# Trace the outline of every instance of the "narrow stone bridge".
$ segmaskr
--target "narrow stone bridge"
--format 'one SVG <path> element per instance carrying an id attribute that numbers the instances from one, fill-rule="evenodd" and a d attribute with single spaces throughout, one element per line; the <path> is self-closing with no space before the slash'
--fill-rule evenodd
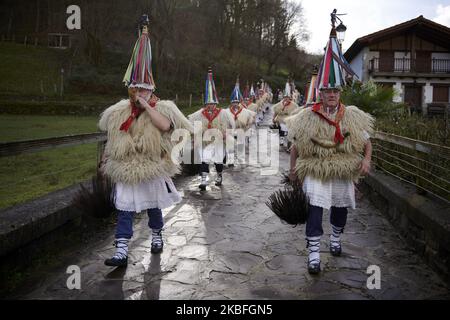
<path id="1" fill-rule="evenodd" d="M 324 216 L 324 234 L 321 245 L 322 273 L 317 276 L 308 275 L 306 264 L 307 254 L 303 225 L 295 228 L 282 223 L 268 208 L 265 204 L 270 194 L 281 187 L 281 175 L 289 166 L 289 154 L 280 149 L 280 171 L 273 175 L 261 175 L 261 166 L 241 165 L 225 169 L 223 187 L 211 185 L 206 193 L 200 193 L 198 189 L 199 177 L 181 177 L 176 180 L 177 189 L 183 193 L 182 203 L 165 210 L 164 252 L 160 255 L 151 255 L 150 250 L 150 233 L 147 226 L 147 216 L 143 213 L 136 216 L 134 229 L 135 233 L 130 246 L 129 266 L 125 269 L 114 269 L 104 266 L 103 261 L 113 254 L 114 227 L 103 241 L 84 246 L 70 256 L 63 257 L 65 266 L 76 265 L 81 268 L 81 290 L 69 290 L 66 285 L 68 275 L 65 268 L 54 270 L 40 270 L 42 278 L 17 297 L 27 299 L 421 299 L 450 298 L 449 289 L 441 278 L 424 263 L 404 241 L 394 228 L 363 194 L 358 193 L 357 210 L 350 210 L 348 223 L 343 238 L 343 254 L 340 258 L 331 256 L 328 251 L 328 237 L 330 230 L 327 211 Z M 367 289 L 367 268 L 372 265 L 379 266 L 381 273 L 381 289 Z M 266 127 L 271 118 L 269 113 L 265 120 Z"/>

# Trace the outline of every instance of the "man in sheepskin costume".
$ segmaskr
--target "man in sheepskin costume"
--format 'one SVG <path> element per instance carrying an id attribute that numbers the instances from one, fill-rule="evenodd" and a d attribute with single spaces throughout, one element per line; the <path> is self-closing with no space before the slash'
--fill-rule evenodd
<path id="1" fill-rule="evenodd" d="M 319 96 L 317 85 L 317 75 L 318 71 L 317 69 L 318 65 L 315 65 L 312 72 L 311 79 L 307 86 L 305 94 L 305 101 L 304 103 L 305 107 L 309 107 L 316 103 L 317 102 L 319 102 L 318 96 Z"/>
<path id="2" fill-rule="evenodd" d="M 238 79 L 233 90 L 230 100 L 231 104 L 227 111 L 230 112 L 235 122 L 235 129 L 241 129 L 245 131 L 251 128 L 255 121 L 256 112 L 249 110 L 247 106 L 252 104 L 249 95 L 249 90 L 245 91 L 244 95 L 241 94 L 240 89 L 239 83 L 239 79 Z"/>
<path id="3" fill-rule="evenodd" d="M 261 120 L 258 114 L 258 106 L 256 103 L 256 95 L 253 84 L 252 84 L 250 88 L 249 95 L 249 99 L 247 103 L 247 109 L 255 113 L 255 125 L 258 126 Z"/>
<path id="4" fill-rule="evenodd" d="M 244 100 L 243 103 L 244 107 L 252 114 L 251 124 L 250 126 L 249 135 L 247 138 L 248 142 L 249 140 L 249 136 L 253 135 L 256 131 L 257 114 L 256 109 L 257 111 L 257 107 L 253 100 L 254 100 L 251 95 L 252 94 L 251 92 L 252 90 L 248 84 L 247 83 L 243 96 Z M 253 94 L 254 96 L 254 91 Z"/>
<path id="5" fill-rule="evenodd" d="M 280 140 L 280 145 L 287 147 L 288 143 L 287 138 L 288 132 L 288 128 L 286 127 L 285 120 L 288 117 L 293 115 L 297 113 L 301 110 L 299 106 L 292 100 L 292 86 L 289 80 L 288 80 L 285 87 L 283 100 L 273 106 L 274 115 L 273 116 L 273 128 L 279 128 Z"/>
<path id="6" fill-rule="evenodd" d="M 144 14 L 141 23 L 140 35 L 135 45 L 129 65 L 123 80 L 129 91 L 130 99 L 123 100 L 108 108 L 102 114 L 98 125 L 101 131 L 107 131 L 107 140 L 103 159 L 101 163 L 101 169 L 112 181 L 115 185 L 114 195 L 118 218 L 115 245 L 117 249 L 113 257 L 105 261 L 106 266 L 126 266 L 128 261 L 128 244 L 133 234 L 133 218 L 136 213 L 146 210 L 149 217 L 149 227 L 152 231 L 151 246 L 151 253 L 160 253 L 163 249 L 162 229 L 164 224 L 161 210 L 179 202 L 181 198 L 170 178 L 179 172 L 179 167 L 171 160 L 171 152 L 173 145 L 171 141 L 171 134 L 174 129 L 183 128 L 192 132 L 192 126 L 172 101 L 160 100 L 154 95 L 155 85 L 151 68 L 151 46 L 148 32 L 149 18 Z"/>
<path id="7" fill-rule="evenodd" d="M 204 107 L 192 114 L 188 116 L 189 120 L 195 125 L 196 121 L 201 124 L 202 138 L 201 150 L 195 149 L 201 159 L 200 171 L 201 181 L 199 188 L 204 192 L 208 184 L 209 164 L 214 162 L 217 174 L 215 181 L 215 186 L 221 186 L 223 179 L 223 169 L 227 150 L 226 147 L 232 147 L 234 144 L 231 130 L 233 130 L 235 126 L 234 120 L 228 112 L 218 107 L 218 99 L 214 82 L 212 69 L 209 68 L 206 80 L 206 88 L 204 98 Z M 222 139 L 221 141 L 215 140 L 218 133 Z"/>
<path id="8" fill-rule="evenodd" d="M 254 102 L 254 91 L 252 86 L 252 88 L 247 84 L 244 91 L 243 96 L 243 104 L 245 108 L 253 113 L 256 119 L 256 105 Z M 252 92 L 253 89 L 253 93 Z"/>
<path id="9" fill-rule="evenodd" d="M 302 183 L 304 192 L 309 199 L 309 205 L 308 218 L 306 224 L 306 238 L 309 251 L 308 264 L 308 269 L 311 274 L 316 274 L 320 272 L 320 239 L 323 234 L 322 223 L 323 209 L 329 209 L 332 228 L 332 233 L 330 237 L 330 251 L 333 256 L 341 256 L 342 248 L 340 238 L 346 224 L 348 208 L 355 208 L 355 193 L 354 184 L 360 176 L 367 174 L 370 169 L 372 148 L 370 138 L 373 128 L 373 117 L 354 106 L 345 106 L 340 101 L 340 90 L 345 84 L 345 74 L 350 75 L 354 74 L 341 54 L 339 45 L 336 39 L 336 33 L 333 27 L 318 76 L 318 88 L 320 92 L 320 101 L 307 108 L 302 109 L 299 113 L 285 120 L 289 131 L 288 139 L 294 144 L 291 152 L 290 173 L 291 180 L 297 180 Z"/>
<path id="10" fill-rule="evenodd" d="M 240 155 L 245 154 L 245 143 L 249 143 L 249 137 L 251 133 L 247 131 L 252 127 L 256 116 L 256 113 L 247 109 L 245 106 L 245 100 L 242 95 L 240 90 L 239 79 L 237 79 L 236 83 L 231 95 L 231 104 L 228 109 L 225 110 L 233 119 L 235 123 L 235 130 L 241 130 L 245 137 L 244 142 L 239 139 L 240 136 L 236 131 L 234 135 L 237 143 L 237 147 Z M 236 153 L 232 152 L 230 156 L 229 162 L 234 162 Z M 249 101 L 248 92 L 246 93 L 247 97 L 246 100 Z M 246 159 L 238 159 L 242 161 Z"/>
<path id="11" fill-rule="evenodd" d="M 257 106 L 257 119 L 258 123 L 260 123 L 264 120 L 264 116 L 266 112 L 266 110 L 267 96 L 262 88 L 264 84 L 264 80 L 261 80 L 261 85 L 260 82 L 257 83 L 256 102 L 255 102 Z"/>

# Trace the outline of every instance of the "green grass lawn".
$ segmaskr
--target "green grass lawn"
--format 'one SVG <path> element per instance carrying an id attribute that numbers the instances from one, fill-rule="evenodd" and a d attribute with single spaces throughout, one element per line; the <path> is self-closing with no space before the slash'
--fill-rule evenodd
<path id="1" fill-rule="evenodd" d="M 31 94 L 40 95 L 42 88 L 45 95 L 54 95 L 54 87 L 55 83 L 59 88 L 60 78 L 60 66 L 66 52 L 45 47 L 24 46 L 23 44 L 9 43 L 0 43 L 0 73 L 3 77 L 0 77 L 0 86 L 2 93 L 15 94 Z"/>
<path id="2" fill-rule="evenodd" d="M 4 208 L 44 195 L 48 193 L 88 179 L 96 173 L 97 144 L 89 144 L 15 156 L 0 158 L 0 208 Z M 35 139 L 75 134 L 97 132 L 97 117 L 51 116 L 9 115 L 0 115 L 0 134 L 2 142 Z"/>
<path id="3" fill-rule="evenodd" d="M 8 115 L 4 114 L 0 116 L 0 141 L 3 142 L 46 138 L 60 136 L 75 134 L 90 133 L 98 131 L 97 126 L 98 117 L 56 116 L 24 115 Z"/>
<path id="4" fill-rule="evenodd" d="M 24 202 L 88 179 L 94 175 L 96 171 L 97 144 L 90 144 L 52 150 L 0 158 L 0 209 Z M 2 114 L 0 118 L 0 142 L 6 142 L 36 139 L 68 135 L 97 132 L 98 117 L 56 116 L 26 115 L 12 115 Z M 199 108 L 192 105 L 191 109 L 187 107 L 181 109 L 186 115 L 195 111 Z"/>
<path id="5" fill-rule="evenodd" d="M 33 199 L 46 194 L 86 180 L 96 174 L 97 143 L 79 146 L 63 148 L 53 150 L 8 157 L 0 158 L 0 208 L 4 208 Z"/>

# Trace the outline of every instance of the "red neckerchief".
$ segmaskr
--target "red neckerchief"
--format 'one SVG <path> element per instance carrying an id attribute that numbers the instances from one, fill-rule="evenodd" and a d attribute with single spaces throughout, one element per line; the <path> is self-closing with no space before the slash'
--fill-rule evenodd
<path id="1" fill-rule="evenodd" d="M 342 119 L 344 115 L 345 111 L 345 107 L 341 104 L 339 104 L 338 110 L 337 112 L 335 121 L 329 119 L 323 111 L 323 107 L 322 103 L 316 103 L 315 105 L 314 103 L 312 110 L 329 124 L 335 127 L 336 128 L 335 133 L 334 142 L 337 143 L 342 144 L 344 141 L 344 137 L 341 132 L 340 126 L 340 122 Z"/>
<path id="2" fill-rule="evenodd" d="M 204 116 L 207 118 L 208 122 L 208 129 L 211 129 L 212 127 L 212 121 L 218 116 L 222 109 L 215 107 L 211 115 L 209 114 L 208 109 L 209 108 L 204 108 L 202 112 L 203 116 Z"/>
<path id="3" fill-rule="evenodd" d="M 289 99 L 283 99 L 282 103 L 283 107 L 282 112 L 290 105 L 292 101 Z"/>
<path id="4" fill-rule="evenodd" d="M 239 106 L 241 106 L 237 112 L 232 111 L 234 110 L 234 108 L 230 106 L 230 110 L 233 115 L 234 115 L 234 119 L 237 120 L 238 116 L 242 111 L 245 108 L 241 105 Z"/>
<path id="5" fill-rule="evenodd" d="M 125 122 L 120 126 L 120 130 L 123 131 L 128 132 L 129 129 L 132 123 L 144 110 L 145 109 L 140 108 L 135 105 L 135 103 L 130 100 L 131 114 Z M 153 108 L 156 106 L 157 101 L 159 101 L 159 98 L 154 95 L 152 95 L 150 99 L 149 105 Z"/>

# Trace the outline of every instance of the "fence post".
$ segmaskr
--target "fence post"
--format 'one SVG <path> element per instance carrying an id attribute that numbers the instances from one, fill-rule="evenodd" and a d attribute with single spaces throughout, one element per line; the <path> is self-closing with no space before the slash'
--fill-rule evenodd
<path id="1" fill-rule="evenodd" d="M 202 104 L 204 100 L 204 94 L 202 93 L 201 101 L 200 104 Z"/>
<path id="2" fill-rule="evenodd" d="M 445 137 L 448 137 L 448 130 L 449 124 L 448 119 L 450 104 L 446 104 L 445 107 L 445 111 L 444 115 L 445 119 L 444 121 L 445 129 Z"/>
<path id="3" fill-rule="evenodd" d="M 34 46 L 37 46 L 38 44 L 38 39 L 39 38 L 35 37 Z"/>
<path id="4" fill-rule="evenodd" d="M 60 92 L 60 97 L 64 96 L 63 95 L 64 89 L 64 68 L 61 68 L 61 77 Z"/>
<path id="5" fill-rule="evenodd" d="M 44 90 L 43 81 L 41 78 L 40 82 L 40 86 L 41 94 L 44 94 Z"/>
<path id="6" fill-rule="evenodd" d="M 26 47 L 27 43 L 27 36 L 25 36 L 24 39 L 24 44 Z"/>
<path id="7" fill-rule="evenodd" d="M 178 95 L 176 92 L 175 102 L 178 103 Z"/>
<path id="8" fill-rule="evenodd" d="M 189 103 L 189 107 L 193 106 L 192 105 L 192 94 L 190 94 Z"/>

